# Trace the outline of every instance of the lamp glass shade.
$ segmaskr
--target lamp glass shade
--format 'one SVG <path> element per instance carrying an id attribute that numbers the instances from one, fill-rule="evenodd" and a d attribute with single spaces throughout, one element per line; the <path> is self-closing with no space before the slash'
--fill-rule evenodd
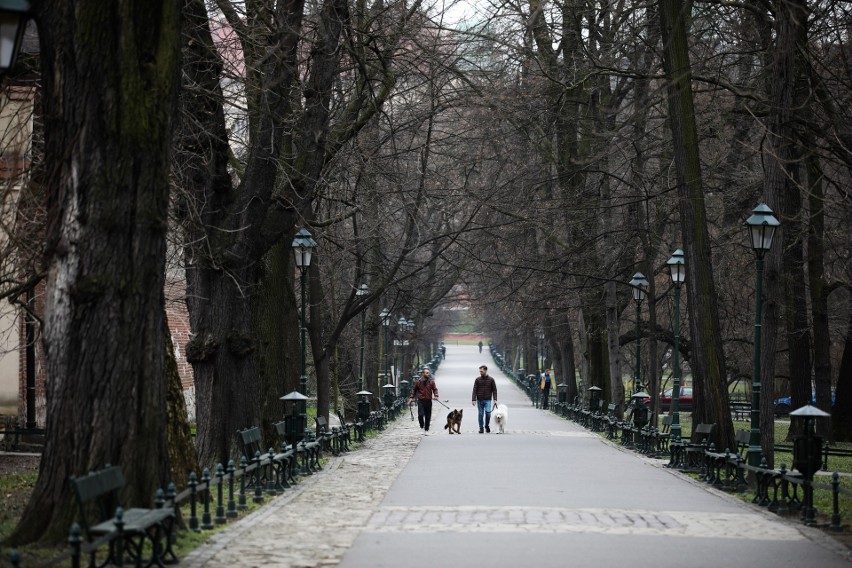
<path id="1" fill-rule="evenodd" d="M 356 293 L 357 296 L 364 296 L 369 294 L 369 288 L 367 284 L 366 283 L 362 283 L 357 290 Z"/>
<path id="2" fill-rule="evenodd" d="M 685 258 L 682 249 L 678 248 L 673 254 L 671 258 L 666 262 L 669 269 L 671 278 L 674 284 L 680 284 L 684 282 L 686 277 L 685 268 Z"/>
<path id="3" fill-rule="evenodd" d="M 753 211 L 751 216 L 747 219 L 745 223 L 749 231 L 752 249 L 761 254 L 770 250 L 776 229 L 780 226 L 780 222 L 774 215 L 771 209 L 765 204 L 759 204 Z"/>
<path id="4" fill-rule="evenodd" d="M 23 0 L 1 0 L 0 5 L 0 71 L 5 72 L 13 66 L 21 45 L 29 15 L 30 4 Z"/>
<path id="5" fill-rule="evenodd" d="M 311 234 L 303 227 L 295 237 L 292 244 L 296 265 L 301 271 L 310 266 L 312 257 L 313 250 L 317 247 L 317 243 L 312 238 Z"/>
<path id="6" fill-rule="evenodd" d="M 380 316 L 381 321 L 384 326 L 389 326 L 390 322 L 390 311 L 387 309 L 385 309 L 381 311 Z"/>
<path id="7" fill-rule="evenodd" d="M 645 299 L 648 285 L 648 281 L 640 271 L 634 274 L 632 279 L 629 284 L 632 287 L 633 297 L 634 301 L 640 302 Z"/>

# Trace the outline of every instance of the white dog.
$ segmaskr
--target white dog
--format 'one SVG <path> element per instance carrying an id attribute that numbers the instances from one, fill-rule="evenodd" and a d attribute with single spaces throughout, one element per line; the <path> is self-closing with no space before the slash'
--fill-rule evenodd
<path id="1" fill-rule="evenodd" d="M 505 433 L 505 428 L 507 423 L 508 415 L 508 407 L 504 404 L 497 404 L 494 412 L 493 413 L 493 417 L 498 428 L 498 433 Z"/>

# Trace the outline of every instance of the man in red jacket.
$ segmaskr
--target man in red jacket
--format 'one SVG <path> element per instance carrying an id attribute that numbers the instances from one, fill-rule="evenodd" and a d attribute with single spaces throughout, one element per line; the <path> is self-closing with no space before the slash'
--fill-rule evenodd
<path id="1" fill-rule="evenodd" d="M 427 432 L 429 431 L 432 409 L 432 399 L 439 399 L 438 390 L 435 381 L 431 378 L 429 368 L 424 368 L 421 372 L 421 376 L 415 383 L 409 400 L 409 404 L 413 404 L 416 396 L 418 407 L 418 419 L 420 427 Z"/>

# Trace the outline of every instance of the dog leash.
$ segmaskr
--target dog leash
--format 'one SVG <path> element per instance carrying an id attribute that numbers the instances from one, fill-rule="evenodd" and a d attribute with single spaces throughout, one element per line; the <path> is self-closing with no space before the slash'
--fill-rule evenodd
<path id="1" fill-rule="evenodd" d="M 443 402 L 439 399 L 432 399 L 438 402 L 443 406 L 449 410 L 449 406 L 448 406 Z"/>

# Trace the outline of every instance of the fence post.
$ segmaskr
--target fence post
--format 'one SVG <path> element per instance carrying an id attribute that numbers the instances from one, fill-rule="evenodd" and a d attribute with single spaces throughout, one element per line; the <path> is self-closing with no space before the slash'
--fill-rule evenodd
<path id="1" fill-rule="evenodd" d="M 234 498 L 235 464 L 234 460 L 229 460 L 227 469 L 229 482 L 229 496 L 226 517 L 233 518 L 237 516 L 236 505 Z"/>

